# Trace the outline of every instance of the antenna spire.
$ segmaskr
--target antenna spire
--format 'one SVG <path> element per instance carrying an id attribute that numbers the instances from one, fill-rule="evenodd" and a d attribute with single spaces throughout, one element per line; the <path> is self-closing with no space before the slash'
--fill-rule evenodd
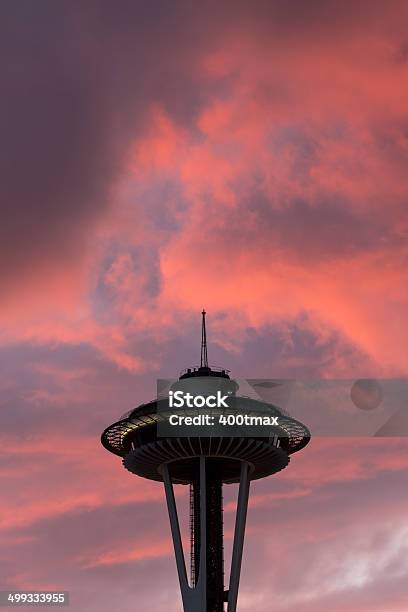
<path id="1" fill-rule="evenodd" d="M 206 367 L 204 368 L 208 368 L 207 344 L 206 331 L 206 325 L 205 318 L 206 312 L 203 308 L 202 315 L 202 326 L 201 349 L 201 368 Z"/>

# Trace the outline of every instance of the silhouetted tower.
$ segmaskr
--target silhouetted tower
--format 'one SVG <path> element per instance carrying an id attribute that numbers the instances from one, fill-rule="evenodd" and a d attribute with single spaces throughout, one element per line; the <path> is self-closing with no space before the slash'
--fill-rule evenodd
<path id="1" fill-rule="evenodd" d="M 276 473 L 288 465 L 289 455 L 303 448 L 310 441 L 310 432 L 303 424 L 285 414 L 277 407 L 260 400 L 237 395 L 238 383 L 231 379 L 227 370 L 208 366 L 205 309 L 202 314 L 201 357 L 200 365 L 183 371 L 177 381 L 171 385 L 171 390 L 211 395 L 219 391 L 228 396 L 228 408 L 211 409 L 211 415 L 246 415 L 278 417 L 279 424 L 272 427 L 252 430 L 238 437 L 232 430 L 221 431 L 218 426 L 214 435 L 207 433 L 184 434 L 177 437 L 163 435 L 160 425 L 167 420 L 170 414 L 185 414 L 185 408 L 169 409 L 168 398 L 158 398 L 131 411 L 104 431 L 101 441 L 105 448 L 123 458 L 123 465 L 130 471 L 142 477 L 163 482 L 165 491 L 183 604 L 184 612 L 224 612 L 226 604 L 228 612 L 236 612 L 250 481 Z M 224 589 L 223 504 L 223 484 L 239 483 L 237 507 L 229 583 L 229 587 Z M 190 584 L 187 576 L 174 491 L 174 484 L 190 485 Z"/>

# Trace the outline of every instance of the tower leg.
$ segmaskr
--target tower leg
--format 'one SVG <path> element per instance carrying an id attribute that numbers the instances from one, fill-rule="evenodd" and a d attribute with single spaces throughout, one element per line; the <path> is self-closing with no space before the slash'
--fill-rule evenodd
<path id="1" fill-rule="evenodd" d="M 169 470 L 168 465 L 163 466 L 162 471 L 174 548 L 183 604 L 184 612 L 208 612 L 207 605 L 207 549 L 206 545 L 207 537 L 207 524 L 206 463 L 205 456 L 199 457 L 199 474 L 200 506 L 199 514 L 200 520 L 200 547 L 198 577 L 194 587 L 190 587 L 188 583 L 178 517 L 172 480 Z"/>
<path id="2" fill-rule="evenodd" d="M 236 612 L 242 559 L 244 539 L 250 485 L 249 474 L 249 468 L 248 464 L 243 462 L 241 468 L 240 480 L 237 505 L 237 509 L 234 538 L 232 555 L 230 579 L 230 584 L 228 594 L 228 603 L 227 612 Z"/>
<path id="3" fill-rule="evenodd" d="M 195 584 L 190 586 L 188 582 L 172 479 L 168 465 L 162 466 L 162 472 L 168 509 L 184 612 L 224 612 L 223 538 L 222 505 L 222 481 L 218 478 L 216 465 L 210 459 L 200 455 L 196 478 L 193 480 L 195 508 L 193 510 L 195 518 L 194 530 L 195 562 Z M 243 547 L 249 492 L 249 465 L 242 462 L 241 469 L 231 567 L 230 584 L 228 592 L 228 612 L 236 612 Z"/>
<path id="4" fill-rule="evenodd" d="M 162 473 L 163 477 L 170 523 L 175 555 L 178 574 L 183 603 L 185 610 L 187 609 L 185 599 L 188 594 L 188 583 L 183 550 L 179 523 L 174 493 L 173 485 L 167 465 L 164 465 Z"/>

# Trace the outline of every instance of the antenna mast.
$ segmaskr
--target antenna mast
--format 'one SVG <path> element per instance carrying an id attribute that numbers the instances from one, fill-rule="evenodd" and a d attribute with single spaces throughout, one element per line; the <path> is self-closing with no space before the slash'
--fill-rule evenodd
<path id="1" fill-rule="evenodd" d="M 202 315 L 202 327 L 201 350 L 201 368 L 208 368 L 207 344 L 206 333 L 206 327 L 205 318 L 206 312 L 203 308 Z"/>

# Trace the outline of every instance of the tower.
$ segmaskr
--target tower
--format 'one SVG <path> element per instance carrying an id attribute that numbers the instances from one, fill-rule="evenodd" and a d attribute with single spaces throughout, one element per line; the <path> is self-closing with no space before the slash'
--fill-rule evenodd
<path id="1" fill-rule="evenodd" d="M 101 440 L 104 447 L 111 452 L 122 457 L 124 467 L 138 476 L 163 482 L 165 491 L 184 612 L 236 612 L 250 484 L 251 480 L 262 478 L 280 471 L 288 465 L 290 455 L 306 446 L 310 439 L 310 433 L 305 425 L 285 414 L 277 407 L 260 400 L 237 395 L 239 384 L 230 378 L 228 370 L 208 366 L 205 310 L 202 315 L 201 350 L 200 366 L 186 369 L 170 387 L 170 391 L 202 398 L 224 397 L 220 404 L 209 408 L 171 408 L 168 395 L 139 406 L 103 431 Z M 223 520 L 223 486 L 231 483 L 239 483 L 231 564 L 228 589 L 224 588 Z M 189 485 L 190 491 L 190 583 L 187 575 L 174 492 L 175 484 Z M 210 426 L 178 427 L 175 434 L 169 425 L 170 415 L 180 417 L 207 414 Z"/>

